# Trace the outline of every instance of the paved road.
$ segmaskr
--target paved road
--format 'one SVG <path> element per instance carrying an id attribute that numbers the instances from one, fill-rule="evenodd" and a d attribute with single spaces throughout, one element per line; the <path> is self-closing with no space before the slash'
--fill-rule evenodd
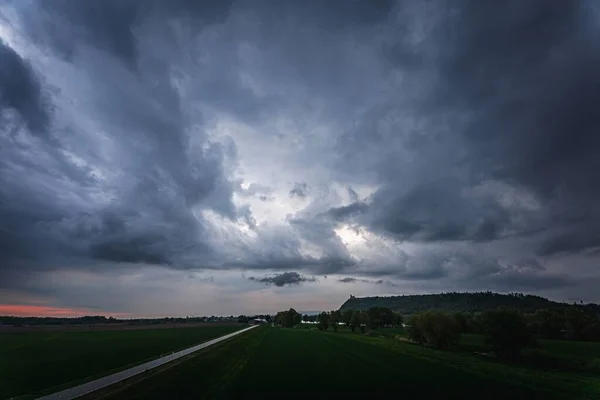
<path id="1" fill-rule="evenodd" d="M 247 331 L 257 326 L 252 326 L 217 338 L 171 354 L 111 375 L 68 389 L 46 396 L 38 398 L 37 400 L 67 400 L 76 398 L 119 382 L 177 359 L 220 342 Z"/>

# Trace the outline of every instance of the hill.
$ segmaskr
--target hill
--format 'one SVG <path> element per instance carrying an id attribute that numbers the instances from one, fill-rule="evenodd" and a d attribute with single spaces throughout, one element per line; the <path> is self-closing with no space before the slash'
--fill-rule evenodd
<path id="1" fill-rule="evenodd" d="M 427 310 L 435 310 L 449 312 L 481 312 L 503 306 L 514 308 L 527 313 L 542 309 L 553 309 L 571 307 L 577 308 L 596 315 L 600 315 L 600 304 L 571 304 L 552 301 L 539 296 L 516 293 L 506 294 L 493 293 L 489 292 L 461 293 L 454 292 L 448 293 L 417 295 L 408 295 L 384 297 L 365 297 L 361 298 L 352 296 L 346 302 L 341 305 L 340 310 L 352 309 L 357 310 L 364 310 L 376 306 L 389 308 L 396 312 L 403 314 L 410 314 Z"/>

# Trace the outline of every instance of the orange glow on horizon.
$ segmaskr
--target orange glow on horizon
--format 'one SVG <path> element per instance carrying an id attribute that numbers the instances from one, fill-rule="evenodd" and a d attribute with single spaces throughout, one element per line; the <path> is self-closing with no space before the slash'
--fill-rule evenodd
<path id="1" fill-rule="evenodd" d="M 65 308 L 35 305 L 20 305 L 0 304 L 0 315 L 8 316 L 27 317 L 77 317 L 95 315 L 103 315 L 116 317 L 119 316 L 127 316 L 123 313 L 104 313 L 85 309 Z"/>

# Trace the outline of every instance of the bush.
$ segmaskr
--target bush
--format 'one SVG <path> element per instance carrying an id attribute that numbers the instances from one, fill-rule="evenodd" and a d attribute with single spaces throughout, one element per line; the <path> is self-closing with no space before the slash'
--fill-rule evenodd
<path id="1" fill-rule="evenodd" d="M 414 341 L 421 344 L 426 343 L 434 347 L 441 349 L 447 349 L 456 344 L 460 337 L 461 328 L 459 323 L 452 315 L 439 312 L 430 311 L 414 315 L 410 318 L 408 332 L 410 338 Z"/>

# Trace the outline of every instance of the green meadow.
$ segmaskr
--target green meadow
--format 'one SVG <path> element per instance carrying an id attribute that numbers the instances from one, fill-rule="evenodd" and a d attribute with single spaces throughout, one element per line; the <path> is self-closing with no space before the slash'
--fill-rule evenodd
<path id="1" fill-rule="evenodd" d="M 209 325 L 205 326 L 165 329 L 110 330 L 102 331 L 68 331 L 5 333 L 0 334 L 0 399 L 41 392 L 45 393 L 67 388 L 158 357 L 163 354 L 182 349 L 240 329 L 243 325 Z"/>
<path id="2" fill-rule="evenodd" d="M 547 370 L 521 365 L 508 365 L 467 351 L 441 351 L 402 341 L 392 335 L 385 337 L 364 335 L 343 330 L 336 333 L 310 329 L 282 328 L 264 326 L 200 352 L 185 361 L 111 389 L 111 393 L 102 393 L 102 398 L 117 399 L 153 399 L 176 398 L 188 399 L 257 397 L 264 398 L 388 398 L 417 395 L 427 398 L 489 399 L 600 399 L 600 375 L 584 374 Z"/>

